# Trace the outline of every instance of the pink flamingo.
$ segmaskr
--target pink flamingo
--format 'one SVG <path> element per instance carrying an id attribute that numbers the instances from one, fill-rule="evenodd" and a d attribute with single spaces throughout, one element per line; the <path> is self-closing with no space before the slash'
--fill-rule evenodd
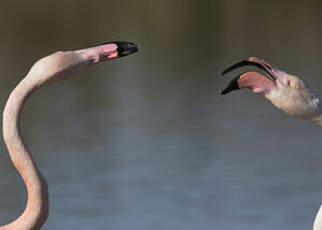
<path id="1" fill-rule="evenodd" d="M 322 127 L 322 107 L 319 101 L 319 99 L 302 79 L 293 75 L 286 73 L 275 68 L 262 59 L 254 57 L 251 57 L 246 60 L 244 60 L 229 67 L 222 72 L 222 76 L 233 70 L 240 67 L 250 65 L 256 66 L 263 70 L 267 75 L 267 76 L 257 72 L 248 71 L 234 78 L 230 83 L 220 94 L 226 94 L 234 90 L 245 88 L 251 89 L 254 93 L 263 95 L 275 106 L 288 114 L 302 119 L 309 120 Z"/>
<path id="2" fill-rule="evenodd" d="M 28 195 L 28 199 L 26 207 L 24 211 L 17 219 L 10 223 L 0 227 L 0 230 L 37 230 L 41 228 L 47 219 L 49 211 L 49 202 L 47 181 L 36 165 L 28 149 L 24 143 L 20 132 L 19 123 L 20 113 L 23 105 L 28 97 L 37 89 L 46 83 L 52 82 L 65 79 L 75 72 L 83 68 L 93 64 L 128 55 L 138 50 L 135 44 L 127 42 L 111 42 L 89 48 L 73 51 L 60 51 L 41 59 L 34 64 L 27 75 L 12 92 L 5 107 L 3 115 L 3 131 L 4 139 L 12 161 L 14 165 L 22 177 L 27 189 Z"/>
<path id="3" fill-rule="evenodd" d="M 255 66 L 261 69 L 266 75 L 258 72 L 248 71 L 241 74 L 234 78 L 229 84 L 221 93 L 223 95 L 235 90 L 246 88 L 251 89 L 254 93 L 264 95 L 273 105 L 292 116 L 311 121 L 322 127 L 322 107 L 318 98 L 301 78 L 295 76 L 279 70 L 273 67 L 268 63 L 262 59 L 254 57 L 251 57 L 247 59 L 232 65 L 224 70 L 221 75 L 224 75 L 238 68 L 245 66 Z M 321 206 L 313 225 L 313 230 L 322 230 L 322 206 Z"/>

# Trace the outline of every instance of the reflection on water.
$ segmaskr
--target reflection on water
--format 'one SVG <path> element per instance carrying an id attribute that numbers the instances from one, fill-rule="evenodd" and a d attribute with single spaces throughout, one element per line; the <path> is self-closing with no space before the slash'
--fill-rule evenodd
<path id="1" fill-rule="evenodd" d="M 311 229 L 313 218 L 321 201 L 322 149 L 320 129 L 309 123 L 291 118 L 278 111 L 262 98 L 246 91 L 233 93 L 225 97 L 217 95 L 228 80 L 217 78 L 218 72 L 226 65 L 251 55 L 261 56 L 282 69 L 302 76 L 317 92 L 321 92 L 321 49 L 319 45 L 322 35 L 320 27 L 321 16 L 316 5 L 294 1 L 291 5 L 274 1 L 260 4 L 255 1 L 221 1 L 139 1 L 109 1 L 105 3 L 81 1 L 56 1 L 52 3 L 10 1 L 0 8 L 2 35 L 0 39 L 0 63 L 1 79 L 0 104 L 2 108 L 10 91 L 37 58 L 59 49 L 78 48 L 107 40 L 129 40 L 139 43 L 140 53 L 91 68 L 68 81 L 44 87 L 34 95 L 24 110 L 23 123 L 24 136 L 42 170 L 49 180 L 51 197 L 51 213 L 44 229 L 281 229 Z M 0 223 L 4 224 L 15 218 L 24 208 L 26 196 L 22 181 L 10 163 L 8 155 L 2 142 L 0 158 L 0 170 L 1 176 Z"/>

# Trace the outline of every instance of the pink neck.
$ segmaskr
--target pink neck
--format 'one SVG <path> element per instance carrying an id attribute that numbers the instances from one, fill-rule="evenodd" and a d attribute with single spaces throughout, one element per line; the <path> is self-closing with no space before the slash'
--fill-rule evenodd
<path id="1" fill-rule="evenodd" d="M 3 131 L 4 139 L 12 161 L 14 165 L 22 177 L 27 189 L 28 195 L 28 199 L 26 207 L 23 213 L 14 221 L 6 225 L 0 227 L 0 230 L 33 230 L 40 229 L 46 220 L 48 215 L 49 200 L 48 192 L 48 188 L 46 180 L 35 164 L 29 151 L 25 145 L 20 134 L 19 122 L 21 110 L 25 101 L 32 92 L 38 87 L 36 82 L 31 82 L 27 76 L 12 92 L 7 102 L 3 115 Z"/>

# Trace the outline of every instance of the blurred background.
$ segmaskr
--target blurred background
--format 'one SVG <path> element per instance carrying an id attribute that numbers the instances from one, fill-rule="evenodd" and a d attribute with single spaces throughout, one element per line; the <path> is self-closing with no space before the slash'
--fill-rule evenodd
<path id="1" fill-rule="evenodd" d="M 314 90 L 322 96 L 322 48 L 322 1 L 287 1 L 177 0 L 105 1 L 65 0 L 47 1 L 35 0 L 25 1 L 12 0 L 1 2 L 0 15 L 0 106 L 2 110 L 10 92 L 23 77 L 36 60 L 58 50 L 73 50 L 113 40 L 123 40 L 137 42 L 140 51 L 133 55 L 89 68 L 66 81 L 46 86 L 35 93 L 25 107 L 22 120 L 23 134 L 40 168 L 48 180 L 50 187 L 50 216 L 43 229 L 115 229 L 174 229 L 178 230 L 213 229 L 239 230 L 244 229 L 311 229 L 313 220 L 322 200 L 322 136 L 321 129 L 308 122 L 289 117 L 276 109 L 262 97 L 243 90 L 222 97 L 218 94 L 232 77 L 219 78 L 219 73 L 224 67 L 249 56 L 259 56 L 281 69 L 304 78 Z M 0 224 L 7 224 L 24 211 L 27 197 L 23 181 L 12 165 L 3 141 L 0 143 Z"/>

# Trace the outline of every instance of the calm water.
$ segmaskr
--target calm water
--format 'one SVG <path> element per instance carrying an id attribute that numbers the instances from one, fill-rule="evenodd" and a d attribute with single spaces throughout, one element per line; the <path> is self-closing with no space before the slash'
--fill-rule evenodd
<path id="1" fill-rule="evenodd" d="M 23 133 L 37 163 L 49 181 L 51 203 L 49 219 L 43 229 L 111 229 L 115 230 L 128 229 L 228 229 L 272 229 L 297 230 L 310 229 L 316 212 L 322 200 L 322 156 L 321 129 L 307 122 L 291 118 L 278 111 L 262 98 L 243 90 L 224 96 L 217 95 L 229 79 L 218 79 L 218 72 L 227 65 L 251 55 L 263 57 L 281 69 L 302 76 L 321 96 L 322 56 L 321 2 L 297 1 L 288 2 L 271 1 L 260 4 L 256 1 L 173 1 L 96 1 L 27 1 L 3 1 L 0 11 L 0 74 L 1 78 L 0 103 L 1 109 L 13 87 L 19 82 L 33 62 L 39 58 L 57 50 L 76 49 L 111 40 L 133 40 L 140 46 L 140 52 L 128 57 L 90 68 L 67 81 L 47 86 L 36 92 L 23 110 Z M 17 217 L 25 208 L 26 194 L 22 180 L 11 164 L 3 142 L 0 144 L 0 223 L 4 224 Z"/>

